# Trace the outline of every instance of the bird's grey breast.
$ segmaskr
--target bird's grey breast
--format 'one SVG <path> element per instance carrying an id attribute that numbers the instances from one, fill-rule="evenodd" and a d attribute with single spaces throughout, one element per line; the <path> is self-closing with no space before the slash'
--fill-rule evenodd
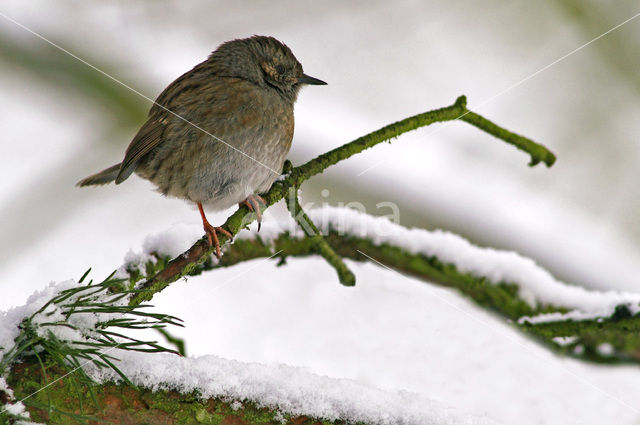
<path id="1" fill-rule="evenodd" d="M 227 78 L 210 81 L 202 90 L 202 96 L 188 96 L 185 100 L 180 93 L 172 99 L 172 110 L 178 115 L 166 114 L 162 121 L 164 126 L 163 141 L 154 152 L 147 168 L 156 170 L 161 169 L 162 173 L 138 173 L 155 183 L 160 191 L 168 195 L 206 203 L 215 208 L 222 209 L 241 201 L 251 194 L 267 191 L 279 174 L 290 147 L 293 134 L 293 106 L 275 93 L 240 79 Z M 153 175 L 163 177 L 154 179 Z"/>

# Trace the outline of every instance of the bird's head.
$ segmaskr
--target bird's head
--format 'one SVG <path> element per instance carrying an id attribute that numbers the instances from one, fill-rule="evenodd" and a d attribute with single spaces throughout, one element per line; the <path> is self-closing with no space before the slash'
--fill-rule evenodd
<path id="1" fill-rule="evenodd" d="M 209 60 L 215 61 L 217 66 L 224 68 L 224 72 L 232 76 L 245 79 L 263 87 L 275 90 L 287 100 L 295 102 L 299 89 L 304 85 L 326 85 L 324 81 L 305 75 L 302 66 L 287 46 L 273 37 L 261 36 L 254 36 L 248 38 L 229 41 L 219 46 L 217 50 L 212 53 Z"/>

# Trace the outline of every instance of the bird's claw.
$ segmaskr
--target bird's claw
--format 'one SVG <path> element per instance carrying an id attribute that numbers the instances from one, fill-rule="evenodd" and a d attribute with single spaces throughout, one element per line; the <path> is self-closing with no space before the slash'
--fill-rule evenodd
<path id="1" fill-rule="evenodd" d="M 221 259 L 221 250 L 217 232 L 219 232 L 225 235 L 232 241 L 233 237 L 231 233 L 225 229 L 219 226 L 215 227 L 210 225 L 209 223 L 205 223 L 204 228 L 210 247 L 215 246 L 215 250 L 216 250 L 215 254 L 217 259 Z"/>
<path id="2" fill-rule="evenodd" d="M 258 229 L 258 233 L 261 228 L 262 216 L 260 208 L 260 203 L 266 207 L 267 203 L 261 196 L 257 195 L 250 195 L 243 201 L 239 203 L 239 206 L 245 205 L 250 211 L 254 211 L 257 215 Z"/>

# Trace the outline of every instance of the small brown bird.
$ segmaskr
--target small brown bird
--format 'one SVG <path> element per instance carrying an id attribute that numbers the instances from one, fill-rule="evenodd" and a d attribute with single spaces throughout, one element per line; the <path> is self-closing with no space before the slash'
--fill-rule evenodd
<path id="1" fill-rule="evenodd" d="M 134 172 L 155 184 L 164 195 L 185 199 L 197 203 L 210 245 L 215 245 L 217 258 L 221 255 L 217 231 L 232 237 L 224 228 L 212 226 L 206 218 L 203 205 L 219 211 L 237 203 L 246 205 L 257 213 L 259 224 L 261 219 L 259 202 L 265 203 L 258 195 L 267 191 L 279 175 L 291 145 L 294 129 L 294 105 L 301 85 L 323 85 L 327 83 L 303 73 L 302 66 L 288 47 L 273 37 L 254 36 L 249 38 L 233 40 L 222 44 L 205 60 L 170 84 L 159 96 L 150 110 L 148 118 L 130 143 L 122 162 L 78 182 L 78 186 L 99 185 L 113 182 L 120 184 Z"/>

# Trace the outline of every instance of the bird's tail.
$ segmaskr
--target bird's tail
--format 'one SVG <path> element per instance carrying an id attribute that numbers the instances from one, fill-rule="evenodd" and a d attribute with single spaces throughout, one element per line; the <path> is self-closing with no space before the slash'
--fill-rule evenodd
<path id="1" fill-rule="evenodd" d="M 76 185 L 81 187 L 83 186 L 98 185 L 102 185 L 110 183 L 114 181 L 118 175 L 120 168 L 121 164 L 116 164 L 102 171 L 95 174 L 89 176 L 79 181 Z"/>

